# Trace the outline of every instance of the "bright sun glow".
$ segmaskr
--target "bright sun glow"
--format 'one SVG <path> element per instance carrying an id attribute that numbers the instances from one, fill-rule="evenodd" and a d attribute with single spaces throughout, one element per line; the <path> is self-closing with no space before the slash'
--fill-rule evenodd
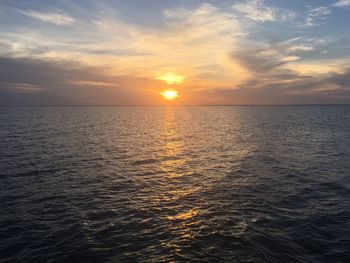
<path id="1" fill-rule="evenodd" d="M 173 100 L 177 98 L 178 97 L 179 97 L 178 91 L 174 90 L 167 90 L 165 91 L 160 93 L 165 99 L 169 100 Z"/>
<path id="2" fill-rule="evenodd" d="M 184 82 L 184 78 L 186 78 L 183 76 L 171 73 L 166 74 L 162 75 L 156 78 L 159 80 L 162 80 L 169 85 L 176 84 L 180 84 Z"/>

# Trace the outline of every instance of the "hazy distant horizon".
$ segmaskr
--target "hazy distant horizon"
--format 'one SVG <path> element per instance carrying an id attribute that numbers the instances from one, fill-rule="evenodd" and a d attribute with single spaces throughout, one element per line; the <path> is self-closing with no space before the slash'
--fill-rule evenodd
<path id="1" fill-rule="evenodd" d="M 339 103 L 337 104 L 219 104 L 215 105 L 215 104 L 210 105 L 206 104 L 197 104 L 189 105 L 191 104 L 183 105 L 166 105 L 162 104 L 156 105 L 145 105 L 141 104 L 137 105 L 138 104 L 131 105 L 133 104 L 127 105 L 129 104 L 112 105 L 104 104 L 106 105 L 82 104 L 69 104 L 63 105 L 65 104 L 59 105 L 60 104 L 54 105 L 56 104 L 48 105 L 0 105 L 0 107 L 220 107 L 249 106 L 255 107 L 263 106 L 261 107 L 268 106 L 282 106 L 280 107 L 287 106 L 350 106 L 350 104 L 345 104 Z"/>

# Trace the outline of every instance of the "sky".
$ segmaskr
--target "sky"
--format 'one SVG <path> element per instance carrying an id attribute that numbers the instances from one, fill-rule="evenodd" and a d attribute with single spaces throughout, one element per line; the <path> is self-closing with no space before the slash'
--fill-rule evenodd
<path id="1" fill-rule="evenodd" d="M 172 103 L 185 105 L 344 104 L 350 104 L 350 0 L 312 0 L 308 1 L 272 0 L 219 1 L 179 0 L 108 0 L 0 0 L 0 105 L 160 105 Z M 164 99 L 161 94 L 168 90 L 177 90 L 179 96 L 171 102 Z"/>

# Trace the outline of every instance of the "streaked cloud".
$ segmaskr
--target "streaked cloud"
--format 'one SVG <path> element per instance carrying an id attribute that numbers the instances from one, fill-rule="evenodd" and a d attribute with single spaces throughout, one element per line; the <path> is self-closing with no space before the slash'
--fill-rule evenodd
<path id="1" fill-rule="evenodd" d="M 70 84 L 80 86 L 86 86 L 103 87 L 109 87 L 113 86 L 114 87 L 118 85 L 117 83 L 104 82 L 100 81 L 84 80 L 74 80 L 69 82 Z"/>
<path id="2" fill-rule="evenodd" d="M 314 49 L 314 47 L 312 46 L 305 45 L 303 44 L 299 44 L 301 45 L 290 46 L 288 49 L 288 50 L 293 51 L 302 51 L 300 52 L 309 51 L 313 51 Z"/>
<path id="3" fill-rule="evenodd" d="M 26 83 L 0 83 L 0 89 L 7 89 L 12 92 L 26 93 L 39 92 L 44 91 L 44 88 L 41 87 L 37 85 L 34 85 Z"/>
<path id="4" fill-rule="evenodd" d="M 22 14 L 27 16 L 44 22 L 51 23 L 57 25 L 67 25 L 71 24 L 75 22 L 75 19 L 67 15 L 58 13 L 46 13 L 34 11 L 20 11 Z"/>

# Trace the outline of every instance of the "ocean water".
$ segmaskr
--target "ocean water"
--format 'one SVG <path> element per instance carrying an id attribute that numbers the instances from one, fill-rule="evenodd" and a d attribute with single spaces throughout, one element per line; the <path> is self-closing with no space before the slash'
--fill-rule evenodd
<path id="1" fill-rule="evenodd" d="M 7 107 L 0 108 L 0 262 L 350 262 L 350 106 L 228 106 L 224 107 Z"/>

